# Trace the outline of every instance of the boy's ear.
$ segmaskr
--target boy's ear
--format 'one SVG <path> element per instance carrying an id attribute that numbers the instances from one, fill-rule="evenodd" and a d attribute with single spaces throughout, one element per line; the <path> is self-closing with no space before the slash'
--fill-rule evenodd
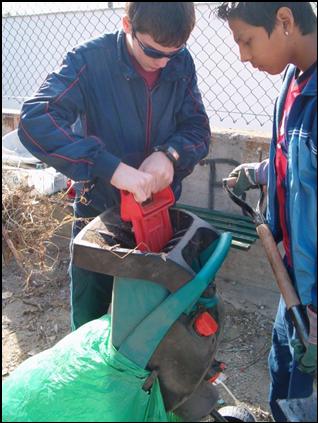
<path id="1" fill-rule="evenodd" d="M 283 33 L 287 34 L 285 33 L 291 34 L 293 31 L 295 25 L 294 18 L 292 11 L 287 7 L 282 7 L 278 9 L 276 16 L 276 23 L 281 26 Z"/>
<path id="2" fill-rule="evenodd" d="M 122 23 L 123 31 L 127 34 L 131 34 L 132 32 L 132 26 L 129 18 L 126 14 L 122 19 Z"/>

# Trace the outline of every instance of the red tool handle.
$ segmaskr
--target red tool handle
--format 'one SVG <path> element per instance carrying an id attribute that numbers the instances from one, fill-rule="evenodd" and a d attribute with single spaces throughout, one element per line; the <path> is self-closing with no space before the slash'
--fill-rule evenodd
<path id="1" fill-rule="evenodd" d="M 153 194 L 151 199 L 142 204 L 137 202 L 132 194 L 126 191 L 121 191 L 121 216 L 122 220 L 132 222 L 133 229 L 137 247 L 141 251 L 160 252 L 162 249 L 172 237 L 173 233 L 169 212 L 169 207 L 173 205 L 175 200 L 172 188 L 168 187 L 157 193 Z"/>
<path id="2" fill-rule="evenodd" d="M 131 192 L 121 190 L 121 218 L 125 221 L 131 221 L 132 218 L 136 217 L 141 217 L 146 216 L 162 209 L 167 208 L 173 205 L 175 201 L 174 195 L 172 189 L 168 187 L 158 193 L 152 194 L 152 198 L 143 203 L 138 203 Z"/>

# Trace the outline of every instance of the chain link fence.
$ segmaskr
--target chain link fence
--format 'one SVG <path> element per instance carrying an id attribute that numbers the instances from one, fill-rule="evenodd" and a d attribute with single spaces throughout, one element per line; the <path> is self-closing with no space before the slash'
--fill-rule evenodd
<path id="1" fill-rule="evenodd" d="M 2 20 L 3 38 L 2 99 L 4 108 L 20 109 L 23 102 L 35 92 L 49 73 L 58 68 L 66 52 L 82 42 L 106 32 L 113 32 L 121 28 L 121 18 L 124 13 L 124 2 L 17 2 L 13 3 L 3 2 L 3 15 Z M 219 2 L 196 2 L 196 26 L 187 44 L 196 64 L 199 85 L 212 126 L 270 131 L 271 127 L 271 119 L 274 102 L 281 84 L 281 75 L 273 76 L 255 70 L 248 64 L 242 64 L 239 59 L 238 49 L 226 24 L 215 17 L 213 11 Z M 313 2 L 316 13 L 317 5 Z"/>

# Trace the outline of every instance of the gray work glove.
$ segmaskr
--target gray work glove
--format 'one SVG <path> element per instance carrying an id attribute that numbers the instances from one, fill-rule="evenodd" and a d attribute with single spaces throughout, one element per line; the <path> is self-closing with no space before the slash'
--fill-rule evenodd
<path id="1" fill-rule="evenodd" d="M 252 188 L 255 188 L 259 185 L 267 185 L 268 165 L 269 161 L 267 159 L 259 163 L 245 163 L 238 166 L 229 174 L 228 178 L 237 178 L 236 184 L 233 189 L 233 193 L 238 196 L 240 196 L 246 191 Z"/>
<path id="2" fill-rule="evenodd" d="M 315 372 L 317 368 L 317 315 L 315 311 L 309 306 L 307 306 L 307 313 L 309 320 L 310 325 L 310 329 L 308 343 L 305 348 L 299 339 L 292 340 L 291 344 L 294 349 L 295 357 L 298 363 L 298 367 L 302 372 L 311 374 Z"/>

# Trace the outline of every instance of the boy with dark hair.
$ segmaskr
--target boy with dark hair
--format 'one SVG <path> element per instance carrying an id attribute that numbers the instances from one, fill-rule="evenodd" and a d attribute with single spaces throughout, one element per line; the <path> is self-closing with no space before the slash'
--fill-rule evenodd
<path id="1" fill-rule="evenodd" d="M 275 106 L 272 139 L 269 158 L 261 163 L 253 163 L 243 164 L 234 169 L 228 177 L 237 178 L 233 192 L 239 195 L 258 184 L 267 184 L 268 197 L 267 208 L 267 217 L 268 223 L 277 242 L 283 241 L 285 253 L 284 261 L 309 320 L 310 330 L 308 344 L 305 349 L 297 338 L 283 299 L 281 298 L 273 330 L 272 346 L 269 357 L 269 366 L 271 379 L 270 396 L 270 404 L 275 421 L 283 422 L 288 421 L 277 403 L 277 399 L 309 397 L 313 389 L 313 376 L 317 366 L 317 294 L 316 290 L 317 272 L 316 244 L 317 240 L 317 190 L 316 186 L 317 170 L 317 20 L 309 2 L 224 2 L 217 9 L 218 16 L 228 22 L 234 38 L 239 47 L 241 61 L 251 63 L 253 67 L 274 75 L 281 73 L 288 64 L 283 85 Z"/>
<path id="2" fill-rule="evenodd" d="M 197 79 L 194 64 L 185 44 L 194 26 L 195 18 L 193 2 L 128 2 L 122 22 L 123 30 L 91 40 L 68 53 L 60 70 L 49 75 L 35 96 L 23 105 L 19 130 L 19 138 L 32 154 L 83 186 L 74 203 L 75 217 L 95 217 L 107 208 L 119 203 L 119 188 L 131 192 L 139 203 L 171 184 L 176 200 L 181 195 L 181 180 L 191 173 L 196 163 L 207 154 L 210 141 L 210 132 L 208 120 L 197 85 Z M 83 324 L 106 313 L 111 301 L 113 277 L 79 269 L 71 264 L 70 269 L 71 283 L 72 328 L 76 329 Z M 84 225 L 76 222 L 73 228 L 73 238 Z"/>

